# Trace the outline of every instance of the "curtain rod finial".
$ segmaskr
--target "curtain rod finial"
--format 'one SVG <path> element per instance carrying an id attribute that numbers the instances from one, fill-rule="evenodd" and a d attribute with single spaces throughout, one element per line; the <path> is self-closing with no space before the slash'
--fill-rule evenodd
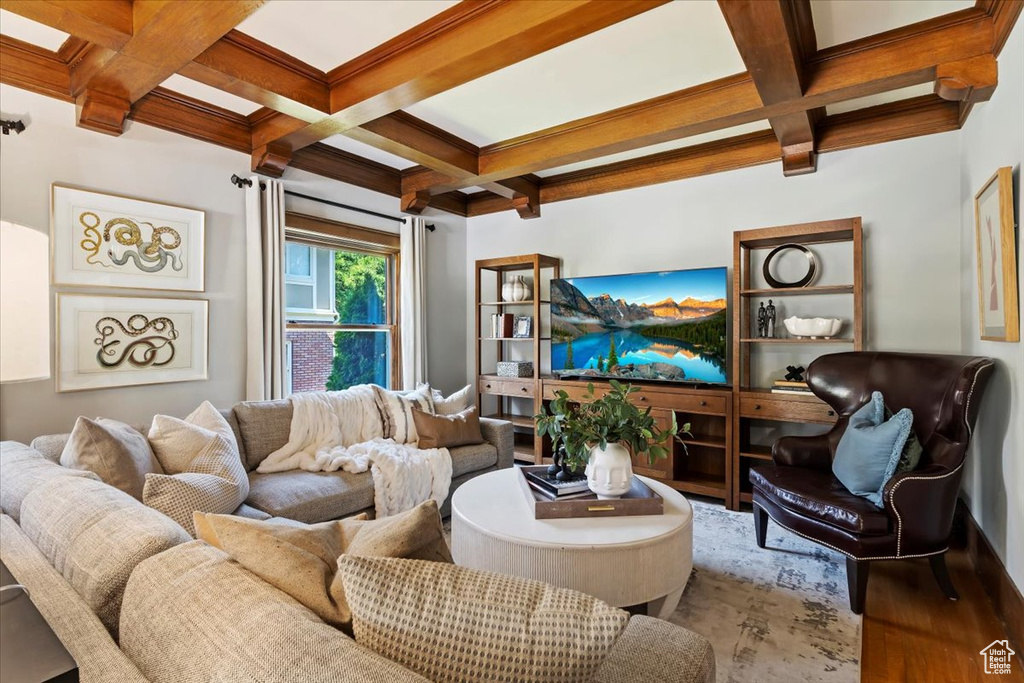
<path id="1" fill-rule="evenodd" d="M 247 187 L 251 187 L 253 181 L 250 179 L 241 178 L 236 174 L 232 174 L 230 181 L 238 188 Z"/>

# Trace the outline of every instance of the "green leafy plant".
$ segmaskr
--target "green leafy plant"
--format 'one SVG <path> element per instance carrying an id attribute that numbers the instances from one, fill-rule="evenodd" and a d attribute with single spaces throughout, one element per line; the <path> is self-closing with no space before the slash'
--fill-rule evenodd
<path id="1" fill-rule="evenodd" d="M 564 390 L 559 390 L 549 406 L 535 417 L 538 433 L 551 437 L 555 451 L 564 444 L 569 465 L 575 468 L 586 464 L 592 447 L 606 448 L 609 443 L 621 443 L 638 456 L 646 455 L 650 464 L 669 455 L 664 443 L 674 438 L 684 445 L 679 434 L 691 435 L 689 422 L 679 428 L 673 412 L 671 425 L 662 431 L 658 429 L 650 407 L 643 410 L 628 399 L 630 395 L 639 392 L 640 388 L 610 380 L 611 391 L 594 400 L 594 385 L 589 382 L 585 402 L 579 403 L 573 402 Z"/>

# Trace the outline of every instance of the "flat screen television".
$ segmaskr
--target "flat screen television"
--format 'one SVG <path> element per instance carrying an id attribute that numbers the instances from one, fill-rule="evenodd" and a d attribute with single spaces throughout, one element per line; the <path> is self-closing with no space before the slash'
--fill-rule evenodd
<path id="1" fill-rule="evenodd" d="M 712 268 L 556 279 L 551 284 L 552 372 L 559 375 L 634 380 L 668 381 L 698 384 L 723 384 L 727 382 L 727 268 Z"/>

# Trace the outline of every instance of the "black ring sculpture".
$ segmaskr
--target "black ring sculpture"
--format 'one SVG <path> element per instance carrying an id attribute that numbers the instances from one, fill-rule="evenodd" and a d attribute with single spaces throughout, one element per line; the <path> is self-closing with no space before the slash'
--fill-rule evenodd
<path id="1" fill-rule="evenodd" d="M 813 279 L 816 273 L 816 261 L 813 253 L 808 248 L 799 244 L 791 243 L 781 245 L 772 250 L 768 255 L 763 264 L 763 275 L 765 279 L 772 288 L 798 288 L 807 286 Z M 796 281 L 792 282 L 784 282 L 777 280 L 771 275 L 770 266 L 773 258 L 779 253 L 783 251 L 794 249 L 803 252 L 807 259 L 808 263 L 808 271 L 803 277 Z"/>

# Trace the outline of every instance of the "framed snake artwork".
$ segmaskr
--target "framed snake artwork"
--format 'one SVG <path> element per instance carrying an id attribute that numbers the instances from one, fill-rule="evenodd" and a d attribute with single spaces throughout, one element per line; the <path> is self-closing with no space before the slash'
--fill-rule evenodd
<path id="1" fill-rule="evenodd" d="M 205 215 L 203 211 L 150 201 L 97 192 L 54 183 L 52 189 L 51 238 L 52 250 L 52 284 L 57 285 L 186 291 L 200 292 L 204 290 L 204 259 Z"/>
<path id="2" fill-rule="evenodd" d="M 81 295 L 58 293 L 57 298 L 57 392 L 207 379 L 208 373 L 208 302 L 203 300 Z"/>

